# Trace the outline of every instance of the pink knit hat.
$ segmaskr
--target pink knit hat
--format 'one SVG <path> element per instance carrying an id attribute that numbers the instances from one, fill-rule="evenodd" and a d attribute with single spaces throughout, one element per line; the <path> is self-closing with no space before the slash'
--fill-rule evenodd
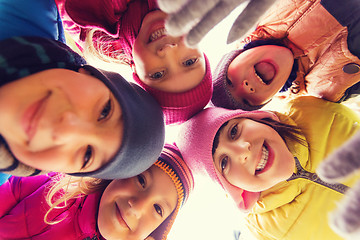
<path id="1" fill-rule="evenodd" d="M 274 112 L 255 110 L 257 111 L 232 110 L 215 107 L 210 107 L 200 112 L 180 126 L 179 135 L 176 143 L 185 161 L 193 172 L 195 174 L 208 174 L 212 180 L 220 184 L 226 192 L 228 192 L 236 203 L 239 209 L 243 210 L 247 210 L 251 208 L 257 200 L 260 194 L 259 192 L 250 192 L 239 188 L 229 183 L 215 168 L 213 163 L 212 152 L 213 141 L 216 134 L 221 125 L 234 118 L 248 118 L 258 120 L 265 118 L 270 118 L 274 120 L 279 121 Z"/>
<path id="2" fill-rule="evenodd" d="M 179 93 L 175 93 L 167 92 L 155 89 L 143 83 L 139 78 L 137 74 L 133 73 L 133 78 L 139 85 L 153 96 L 158 102 L 163 110 L 166 125 L 177 123 L 181 123 L 184 122 L 198 112 L 204 108 L 209 102 L 211 98 L 213 90 L 212 83 L 212 78 L 210 64 L 208 59 L 204 53 L 205 64 L 206 66 L 205 75 L 201 83 L 194 88 L 185 92 Z"/>

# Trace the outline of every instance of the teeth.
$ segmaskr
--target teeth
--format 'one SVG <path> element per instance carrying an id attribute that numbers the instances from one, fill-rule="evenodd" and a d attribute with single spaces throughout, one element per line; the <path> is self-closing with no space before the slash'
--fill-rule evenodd
<path id="1" fill-rule="evenodd" d="M 165 29 L 163 28 L 161 29 L 159 29 L 154 32 L 150 35 L 149 41 L 151 42 L 165 35 Z"/>
<path id="2" fill-rule="evenodd" d="M 256 69 L 255 71 L 255 75 L 259 80 L 261 82 L 266 85 L 266 84 L 261 77 L 257 74 Z"/>
<path id="3" fill-rule="evenodd" d="M 268 155 L 269 155 L 268 149 L 264 146 L 262 148 L 262 155 L 261 159 L 258 164 L 256 168 L 256 171 L 262 171 L 265 167 L 267 163 L 268 159 Z"/>

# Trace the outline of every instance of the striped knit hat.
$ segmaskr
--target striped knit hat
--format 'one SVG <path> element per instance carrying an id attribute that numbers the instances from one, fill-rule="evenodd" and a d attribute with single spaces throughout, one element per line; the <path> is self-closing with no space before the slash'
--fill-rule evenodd
<path id="1" fill-rule="evenodd" d="M 185 92 L 179 93 L 172 93 L 159 90 L 153 88 L 143 83 L 139 78 L 137 74 L 133 73 L 133 79 L 143 88 L 148 92 L 157 100 L 161 107 L 164 114 L 165 122 L 167 125 L 171 124 L 180 123 L 184 122 L 203 109 L 209 102 L 211 98 L 213 90 L 212 83 L 212 78 L 210 64 L 208 59 L 204 53 L 205 64 L 206 66 L 205 75 L 202 81 L 196 87 Z"/>
<path id="2" fill-rule="evenodd" d="M 205 109 L 181 125 L 176 143 L 183 156 L 184 159 L 194 174 L 206 174 L 215 182 L 221 185 L 224 190 L 229 193 L 240 210 L 248 210 L 257 200 L 259 196 L 259 193 L 246 191 L 231 184 L 216 170 L 213 163 L 212 152 L 213 141 L 218 130 L 225 122 L 235 118 L 247 118 L 255 120 L 259 120 L 265 118 L 269 118 L 278 121 L 278 117 L 274 113 L 267 111 L 256 111 L 232 110 L 216 107 L 211 107 Z"/>
<path id="3" fill-rule="evenodd" d="M 193 188 L 194 184 L 193 176 L 191 171 L 186 164 L 183 159 L 181 154 L 178 149 L 175 145 L 166 144 L 159 158 L 155 163 L 155 165 L 164 171 L 171 179 L 175 185 L 178 196 L 177 204 L 174 210 L 160 225 L 149 235 L 156 240 L 165 240 L 174 222 L 179 210 L 185 203 L 189 195 Z"/>

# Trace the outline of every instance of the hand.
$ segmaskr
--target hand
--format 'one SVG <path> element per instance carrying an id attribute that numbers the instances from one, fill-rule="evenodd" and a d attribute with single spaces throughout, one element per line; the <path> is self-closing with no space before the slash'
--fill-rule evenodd
<path id="1" fill-rule="evenodd" d="M 207 33 L 217 24 L 225 18 L 238 6 L 247 0 L 176 0 L 158 0 L 158 4 L 161 10 L 169 14 L 169 18 L 166 24 L 166 28 L 169 34 L 175 36 L 187 35 L 185 39 L 186 43 L 190 46 L 194 46 L 198 44 Z M 229 33 L 227 43 L 230 43 L 242 37 L 251 27 L 255 25 L 258 20 L 263 14 L 276 0 L 250 0 L 249 3 L 235 21 Z"/>
<path id="2" fill-rule="evenodd" d="M 318 176 L 324 180 L 331 183 L 335 183 L 340 180 L 351 175 L 354 172 L 360 170 L 360 131 L 340 147 L 320 164 L 317 170 Z M 338 208 L 332 214 L 330 220 L 330 225 L 334 231 L 346 239 L 360 239 L 360 180 L 355 185 L 355 186 L 347 191 L 344 198 L 340 203 Z"/>

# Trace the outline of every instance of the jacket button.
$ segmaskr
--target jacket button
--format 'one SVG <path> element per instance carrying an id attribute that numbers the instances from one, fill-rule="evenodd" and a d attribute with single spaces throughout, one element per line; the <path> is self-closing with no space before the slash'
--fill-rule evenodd
<path id="1" fill-rule="evenodd" d="M 343 70 L 345 73 L 352 74 L 358 73 L 360 70 L 360 66 L 358 64 L 352 63 L 350 63 L 346 65 L 343 68 Z"/>

